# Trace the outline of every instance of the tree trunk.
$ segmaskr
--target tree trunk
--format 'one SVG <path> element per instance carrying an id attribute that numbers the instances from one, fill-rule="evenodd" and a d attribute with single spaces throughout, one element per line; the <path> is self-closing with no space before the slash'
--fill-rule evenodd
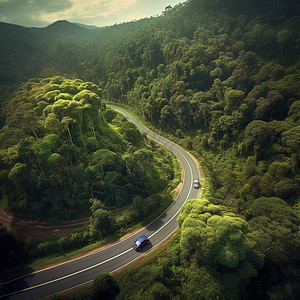
<path id="1" fill-rule="evenodd" d="M 67 124 L 67 128 L 69 135 L 70 141 L 73 147 L 74 148 L 75 148 L 75 146 L 73 142 L 71 132 L 69 126 L 69 124 Z M 78 165 L 78 160 L 75 149 L 74 149 L 73 149 L 76 162 Z"/>

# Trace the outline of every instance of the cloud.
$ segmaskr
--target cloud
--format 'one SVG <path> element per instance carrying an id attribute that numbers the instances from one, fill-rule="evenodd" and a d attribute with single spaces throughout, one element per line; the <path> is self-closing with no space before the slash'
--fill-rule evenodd
<path id="1" fill-rule="evenodd" d="M 107 18 L 115 14 L 122 12 L 122 10 L 127 9 L 135 5 L 138 0 L 0 0 L 0 21 L 2 21 L 17 24 L 21 24 L 25 26 L 41 26 L 46 25 L 55 21 L 64 19 L 72 21 L 80 22 L 80 20 L 87 22 L 96 18 Z"/>
<path id="2" fill-rule="evenodd" d="M 134 5 L 138 0 L 79 0 L 70 0 L 72 6 L 62 11 L 50 13 L 47 12 L 40 16 L 41 20 L 46 22 L 50 22 L 61 19 L 73 20 L 77 20 L 83 19 L 81 20 L 93 19 L 97 17 L 108 17 L 124 9 L 127 9 Z"/>
<path id="3" fill-rule="evenodd" d="M 46 13 L 54 13 L 65 10 L 71 7 L 72 3 L 68 0 L 63 1 L 59 0 L 0 0 L 0 20 L 11 23 L 17 24 L 21 24 L 25 26 L 31 26 L 40 25 L 44 23 L 39 20 L 40 15 Z"/>
<path id="4" fill-rule="evenodd" d="M 179 2 L 184 2 L 179 0 L 0 0 L 0 21 L 32 27 L 42 27 L 59 20 L 67 20 L 74 22 L 97 25 L 98 26 L 111 25 L 115 23 L 123 22 L 150 16 L 161 13 L 168 4 L 174 5 Z"/>

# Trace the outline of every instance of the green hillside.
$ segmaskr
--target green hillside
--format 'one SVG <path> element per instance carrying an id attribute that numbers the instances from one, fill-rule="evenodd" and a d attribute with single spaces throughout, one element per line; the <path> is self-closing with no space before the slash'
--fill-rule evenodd
<path id="1" fill-rule="evenodd" d="M 50 78 L 31 80 L 21 86 L 4 106 L 3 113 L 6 121 L 0 132 L 0 142 L 2 206 L 16 216 L 28 218 L 60 220 L 88 216 L 90 209 L 89 199 L 94 197 L 102 201 L 103 207 L 114 208 L 130 204 L 136 195 L 144 197 L 157 193 L 165 188 L 174 177 L 172 162 L 168 154 L 149 143 L 146 137 L 141 135 L 138 129 L 131 123 L 107 109 L 101 99 L 102 91 L 97 85 L 77 79 L 71 80 L 58 76 Z M 105 116 L 113 123 L 110 127 Z"/>
<path id="2" fill-rule="evenodd" d="M 102 100 L 130 105 L 143 118 L 161 131 L 170 135 L 200 159 L 206 175 L 205 193 L 202 198 L 188 201 L 179 218 L 180 233 L 171 246 L 144 268 L 118 275 L 116 280 L 121 288 L 118 298 L 185 299 L 298 299 L 300 294 L 299 265 L 300 241 L 299 234 L 300 152 L 300 2 L 295 0 L 190 0 L 163 12 L 161 16 L 104 28 L 88 29 L 62 20 L 42 29 L 32 29 L 0 23 L 0 39 L 6 41 L 5 46 L 0 48 L 1 67 L 0 78 L 3 108 L 1 140 L 4 170 L 1 174 L 2 183 L 13 179 L 17 185 L 25 179 L 27 192 L 21 192 L 17 201 L 8 200 L 13 190 L 4 190 L 6 204 L 13 211 L 39 209 L 40 204 L 30 205 L 24 195 L 34 195 L 29 186 L 43 187 L 43 178 L 36 176 L 30 185 L 31 177 L 22 178 L 23 171 L 31 164 L 36 172 L 53 176 L 52 189 L 77 187 L 75 175 L 71 182 L 61 180 L 58 169 L 65 165 L 55 165 L 63 154 L 56 149 L 67 146 L 71 169 L 88 175 L 93 166 L 94 144 L 115 154 L 104 157 L 119 160 L 109 172 L 119 172 L 125 186 L 134 181 L 119 165 L 132 161 L 122 139 L 105 124 L 105 105 L 97 103 L 103 110 L 98 117 L 91 115 L 87 118 L 74 117 L 73 107 L 70 115 L 61 112 L 66 102 L 78 101 L 81 113 L 87 113 L 81 106 L 81 91 L 69 92 L 71 98 L 46 99 L 49 91 L 56 97 L 65 92 L 61 87 L 41 93 L 40 89 L 48 85 L 50 79 L 31 80 L 7 102 L 14 85 L 34 77 L 45 77 L 60 75 L 71 78 L 80 78 L 96 89 L 86 93 L 97 93 L 98 85 L 103 91 Z M 47 132 L 44 127 L 52 113 L 58 114 L 62 133 Z M 60 143 L 44 156 L 43 143 Z M 19 143 L 19 136 L 28 135 L 27 140 Z M 15 99 L 31 99 L 28 103 L 23 101 L 21 105 Z M 47 165 L 52 164 L 56 169 L 55 175 Z M 155 191 L 150 183 L 147 195 Z M 46 206 L 48 197 L 46 193 L 43 197 Z M 33 163 L 30 152 L 36 154 Z M 80 86 L 87 83 L 76 81 Z M 73 208 L 71 199 L 68 207 Z M 85 297 L 92 297 L 88 291 Z"/>

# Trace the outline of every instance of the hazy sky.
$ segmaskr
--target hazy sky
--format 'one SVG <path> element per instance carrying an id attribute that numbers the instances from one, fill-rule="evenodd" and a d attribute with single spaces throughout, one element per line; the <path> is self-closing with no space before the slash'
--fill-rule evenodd
<path id="1" fill-rule="evenodd" d="M 187 0 L 98 0 L 0 0 L 0 21 L 15 24 L 31 27 L 44 27 L 58 20 L 67 20 L 71 22 L 76 22 L 91 25 L 101 26 L 124 22 L 151 16 L 159 14 L 169 5 L 173 6 L 179 3 L 185 2 Z"/>

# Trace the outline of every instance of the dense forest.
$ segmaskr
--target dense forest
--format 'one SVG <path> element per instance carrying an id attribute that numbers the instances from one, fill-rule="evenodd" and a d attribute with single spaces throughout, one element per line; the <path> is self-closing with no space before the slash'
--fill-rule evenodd
<path id="1" fill-rule="evenodd" d="M 0 132 L 1 185 L 1 207 L 14 216 L 25 219 L 45 221 L 59 221 L 85 217 L 89 217 L 89 224 L 85 229 L 66 237 L 44 241 L 28 239 L 18 241 L 1 224 L 0 229 L 1 244 L 6 245 L 2 249 L 0 272 L 20 263 L 29 262 L 40 257 L 80 248 L 125 228 L 158 209 L 164 209 L 172 202 L 171 190 L 179 183 L 177 162 L 167 150 L 150 140 L 138 130 L 136 126 L 117 113 L 106 106 L 101 99 L 102 90 L 92 82 L 85 82 L 79 79 L 71 80 L 58 75 L 50 78 L 32 79 L 20 86 L 3 106 L 2 113 L 6 121 Z"/>
<path id="2" fill-rule="evenodd" d="M 103 206 L 110 208 L 123 206 L 132 202 L 132 197 L 138 195 L 146 197 L 161 191 L 174 178 L 172 163 L 169 156 L 147 140 L 134 125 L 105 107 L 101 99 L 102 91 L 96 84 L 79 80 L 71 80 L 59 76 L 41 79 L 32 79 L 21 86 L 4 106 L 3 112 L 6 122 L 0 131 L 2 207 L 20 217 L 58 220 L 86 216 L 90 209 L 89 197 L 101 198 Z M 114 128 L 108 125 L 106 118 L 114 123 Z"/>
<path id="3" fill-rule="evenodd" d="M 54 175 L 44 162 L 55 168 L 62 168 L 58 160 L 69 160 L 68 171 L 73 173 L 72 181 L 55 173 L 49 188 L 69 192 L 68 186 L 76 185 L 76 171 L 89 177 L 95 169 L 92 162 L 98 161 L 96 147 L 104 148 L 109 167 L 114 167 L 114 158 L 126 165 L 125 153 L 129 151 L 121 140 L 106 124 L 104 102 L 89 102 L 101 96 L 106 101 L 123 103 L 135 108 L 142 118 L 180 143 L 200 158 L 206 174 L 205 192 L 202 198 L 188 201 L 179 218 L 180 233 L 162 257 L 139 270 L 117 277 L 114 283 L 120 286 L 118 298 L 145 297 L 152 299 L 236 299 L 297 299 L 300 294 L 299 258 L 300 248 L 299 225 L 300 207 L 299 203 L 300 189 L 300 4 L 295 0 L 247 0 L 190 0 L 165 10 L 161 16 L 99 29 L 87 29 L 62 20 L 42 29 L 0 24 L 0 37 L 8 42 L 0 49 L 0 57 L 3 64 L 0 75 L 3 105 L 1 140 L 2 166 L 1 181 L 5 186 L 2 193 L 11 209 L 40 209 L 38 205 L 29 205 L 27 194 L 34 199 L 30 186 L 37 184 L 43 192 L 44 178 Z M 85 90 L 64 91 L 62 82 L 42 95 L 40 90 L 60 79 L 69 84 L 70 80 L 59 77 L 29 81 L 16 91 L 13 97 L 9 96 L 19 83 L 33 77 L 47 77 L 56 75 L 78 78 L 94 84 L 76 81 Z M 17 202 L 9 201 L 11 184 L 21 184 L 26 179 L 25 190 L 20 187 Z M 49 132 L 45 126 L 54 113 L 59 121 L 61 132 Z M 107 172 L 119 172 L 122 186 L 130 185 L 133 179 L 122 169 L 108 169 Z M 101 110 L 99 116 L 81 106 L 85 101 Z M 34 166 L 35 178 L 20 176 L 28 166 Z M 69 157 L 56 150 L 63 145 L 62 140 L 67 141 Z M 43 154 L 43 146 L 54 143 L 51 151 Z M 66 100 L 70 102 L 70 114 L 65 113 Z M 74 117 L 78 109 L 88 117 Z M 70 212 L 74 202 L 67 203 L 61 200 Z M 148 195 L 161 187 L 149 186 Z M 11 131 L 16 118 L 21 126 Z M 93 288 L 84 297 L 89 298 L 95 292 Z M 26 140 L 19 141 L 19 135 L 28 135 Z M 49 205 L 46 191 L 43 204 Z M 58 97 L 65 92 L 72 98 Z M 21 119 L 16 115 L 26 111 Z M 114 140 L 109 146 L 106 139 Z"/>

